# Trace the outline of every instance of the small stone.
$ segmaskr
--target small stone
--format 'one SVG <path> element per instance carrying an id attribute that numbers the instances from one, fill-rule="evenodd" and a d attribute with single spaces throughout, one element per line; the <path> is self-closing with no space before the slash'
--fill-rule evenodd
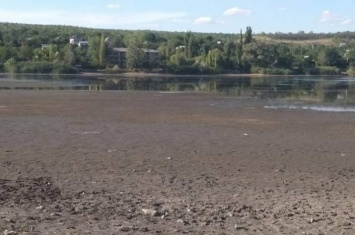
<path id="1" fill-rule="evenodd" d="M 142 212 L 147 215 L 154 216 L 157 214 L 157 211 L 152 209 L 142 209 Z"/>
<path id="2" fill-rule="evenodd" d="M 18 233 L 14 231 L 11 231 L 5 230 L 3 234 L 6 235 L 17 235 Z"/>
<path id="3" fill-rule="evenodd" d="M 185 222 L 181 219 L 179 219 L 178 218 L 177 223 L 183 223 Z"/>
<path id="4" fill-rule="evenodd" d="M 337 227 L 348 227 L 352 226 L 352 223 L 348 221 L 344 220 L 341 220 L 336 223 Z"/>
<path id="5" fill-rule="evenodd" d="M 170 157 L 165 158 L 168 160 L 169 160 L 173 159 Z"/>
<path id="6" fill-rule="evenodd" d="M 56 212 L 52 213 L 51 212 L 50 216 L 61 216 L 61 214 Z"/>
<path id="7" fill-rule="evenodd" d="M 15 224 L 17 222 L 15 220 L 6 218 L 4 220 L 9 223 Z"/>
<path id="8" fill-rule="evenodd" d="M 39 206 L 34 209 L 38 210 L 43 210 L 44 208 L 44 206 Z"/>
<path id="9" fill-rule="evenodd" d="M 237 230 L 248 230 L 246 227 L 237 225 L 236 223 L 234 226 L 234 228 Z"/>

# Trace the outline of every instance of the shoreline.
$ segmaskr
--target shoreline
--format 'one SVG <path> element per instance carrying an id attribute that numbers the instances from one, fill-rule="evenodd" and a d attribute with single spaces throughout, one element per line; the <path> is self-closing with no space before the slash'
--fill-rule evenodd
<path id="1" fill-rule="evenodd" d="M 260 74 L 245 74 L 247 73 L 239 74 L 227 74 L 229 73 L 223 74 L 174 74 L 152 73 L 136 72 L 118 73 L 114 73 L 92 72 L 81 72 L 76 74 L 59 74 L 37 73 L 15 73 L 11 75 L 44 75 L 67 76 L 73 76 L 78 75 L 94 77 L 97 76 L 102 76 L 106 77 L 111 76 L 134 77 L 233 77 L 237 78 L 240 77 L 295 77 L 293 76 L 302 77 L 354 77 L 346 74 L 340 75 L 282 75 Z M 9 75 L 9 73 L 0 73 L 0 75 Z"/>

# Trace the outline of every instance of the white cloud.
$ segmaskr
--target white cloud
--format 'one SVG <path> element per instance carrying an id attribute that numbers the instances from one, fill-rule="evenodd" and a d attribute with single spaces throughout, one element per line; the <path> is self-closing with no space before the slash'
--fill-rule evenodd
<path id="1" fill-rule="evenodd" d="M 194 24 L 209 24 L 214 23 L 214 20 L 210 17 L 200 17 L 194 20 Z"/>
<path id="2" fill-rule="evenodd" d="M 106 7 L 110 9 L 119 9 L 120 7 L 120 5 L 118 4 L 111 3 L 113 4 L 108 4 Z"/>
<path id="3" fill-rule="evenodd" d="M 347 19 L 341 22 L 339 23 L 343 25 L 355 24 L 355 21 L 351 19 Z"/>
<path id="4" fill-rule="evenodd" d="M 206 17 L 206 16 L 204 17 L 200 17 L 194 20 L 193 23 L 194 24 L 200 25 L 213 24 L 227 24 L 223 21 L 215 20 L 214 19 L 210 17 Z"/>
<path id="5" fill-rule="evenodd" d="M 338 16 L 334 14 L 327 10 L 326 10 L 322 12 L 322 14 L 320 18 L 320 22 L 325 23 L 333 23 L 341 20 L 342 19 Z"/>
<path id="6" fill-rule="evenodd" d="M 184 23 L 187 24 L 192 22 L 190 20 L 175 18 L 177 19 L 172 19 L 172 22 L 175 23 Z"/>
<path id="7" fill-rule="evenodd" d="M 72 11 L 54 11 L 56 10 L 48 11 L 12 11 L 0 10 L 0 22 L 10 22 L 34 24 L 59 25 L 69 25 L 86 27 L 117 28 L 124 26 L 135 26 L 139 28 L 144 25 L 157 25 L 159 22 L 168 20 L 177 19 L 186 16 L 186 13 L 180 12 L 143 12 L 115 14 L 97 14 L 89 12 L 83 13 Z"/>
<path id="8" fill-rule="evenodd" d="M 229 16 L 230 15 L 249 15 L 253 12 L 251 10 L 238 8 L 239 7 L 233 7 L 229 9 L 225 11 L 224 11 L 223 15 Z"/>
<path id="9" fill-rule="evenodd" d="M 323 11 L 319 20 L 319 22 L 324 23 L 330 24 L 333 25 L 338 25 L 336 24 L 344 25 L 355 24 L 355 21 L 351 19 L 348 17 L 335 14 L 327 10 Z"/>

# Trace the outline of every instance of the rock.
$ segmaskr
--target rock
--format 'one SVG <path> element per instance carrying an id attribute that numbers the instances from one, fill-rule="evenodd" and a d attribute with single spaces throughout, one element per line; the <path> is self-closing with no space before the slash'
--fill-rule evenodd
<path id="1" fill-rule="evenodd" d="M 179 219 L 178 218 L 177 223 L 183 223 L 185 222 L 181 219 Z"/>
<path id="2" fill-rule="evenodd" d="M 9 223 L 15 224 L 17 222 L 15 220 L 6 218 L 4 220 Z"/>
<path id="3" fill-rule="evenodd" d="M 157 213 L 157 211 L 152 209 L 142 209 L 142 212 L 146 215 L 155 216 Z"/>
<path id="4" fill-rule="evenodd" d="M 5 230 L 3 234 L 6 235 L 17 235 L 18 233 L 14 231 L 11 231 Z"/>
<path id="5" fill-rule="evenodd" d="M 55 213 L 51 213 L 50 216 L 58 216 L 56 217 L 62 216 L 62 214 L 57 212 L 53 212 Z"/>
<path id="6" fill-rule="evenodd" d="M 236 230 L 243 230 L 247 231 L 248 229 L 246 227 L 235 224 L 234 227 Z"/>
<path id="7" fill-rule="evenodd" d="M 34 209 L 38 210 L 43 210 L 44 208 L 44 206 L 39 206 Z"/>
<path id="8" fill-rule="evenodd" d="M 336 226 L 339 227 L 348 227 L 352 226 L 352 223 L 346 220 L 341 220 L 337 222 L 336 221 Z"/>
<path id="9" fill-rule="evenodd" d="M 170 157 L 165 158 L 168 160 L 169 160 L 173 159 Z"/>

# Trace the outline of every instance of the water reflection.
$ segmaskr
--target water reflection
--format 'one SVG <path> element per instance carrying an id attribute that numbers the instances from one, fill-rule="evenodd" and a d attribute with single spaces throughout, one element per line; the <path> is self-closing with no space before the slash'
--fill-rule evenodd
<path id="1" fill-rule="evenodd" d="M 302 77 L 298 76 L 280 77 L 193 77 L 131 77 L 109 76 L 95 76 L 73 75 L 60 76 L 44 75 L 14 75 L 12 78 L 4 74 L 0 76 L 0 89 L 57 89 L 88 90 L 90 86 L 96 89 L 101 90 L 140 91 L 184 92 L 205 93 L 223 94 L 227 95 L 252 97 L 256 99 L 266 100 L 273 104 L 269 107 L 282 107 L 282 102 L 299 102 L 311 104 L 338 105 L 345 105 L 350 106 L 355 104 L 355 78 L 349 77 Z"/>

